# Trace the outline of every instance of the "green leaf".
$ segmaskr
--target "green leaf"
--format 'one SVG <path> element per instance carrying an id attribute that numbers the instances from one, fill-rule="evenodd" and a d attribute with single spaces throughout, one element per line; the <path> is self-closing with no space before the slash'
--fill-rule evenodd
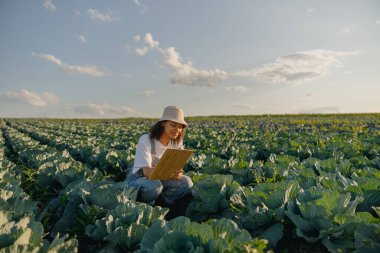
<path id="1" fill-rule="evenodd" d="M 125 249 L 132 249 L 136 247 L 140 242 L 143 236 L 147 229 L 147 226 L 140 224 L 133 223 L 128 226 L 120 226 L 118 227 L 103 239 L 111 242 Z"/>
<path id="2" fill-rule="evenodd" d="M 241 230 L 236 223 L 231 220 L 223 218 L 218 220 L 214 219 L 207 222 L 210 226 L 212 230 L 214 239 L 219 238 L 226 240 L 227 243 L 229 248 L 232 249 L 238 245 L 244 242 L 248 242 L 251 238 L 250 234 L 245 230 Z"/>
<path id="3" fill-rule="evenodd" d="M 107 209 L 111 209 L 116 207 L 118 203 L 117 197 L 118 191 L 112 186 L 114 185 L 110 185 L 104 184 L 106 185 L 102 185 L 98 188 L 93 190 L 89 196 L 89 201 L 94 204 Z"/>
<path id="4" fill-rule="evenodd" d="M 140 248 L 142 250 L 146 250 L 153 249 L 153 248 L 155 244 L 164 234 L 168 233 L 171 229 L 167 226 L 165 226 L 166 222 L 162 220 L 156 220 L 145 233 L 141 241 Z M 187 222 L 191 222 L 186 218 L 184 221 Z M 179 218 L 181 217 L 177 217 L 177 218 L 172 220 L 180 219 Z M 182 219 L 185 217 L 181 218 Z M 184 225 L 186 224 L 185 222 Z"/>
<path id="5" fill-rule="evenodd" d="M 360 221 L 366 224 L 369 224 L 380 223 L 380 219 L 378 218 L 373 217 L 371 213 L 367 212 L 358 212 L 355 214 L 360 220 Z"/>
<path id="6" fill-rule="evenodd" d="M 68 235 L 66 235 L 60 238 L 59 235 L 60 234 L 57 234 L 53 241 L 50 244 L 46 252 L 49 253 L 59 253 L 74 252 L 78 252 L 78 242 L 76 239 L 72 239 L 66 240 L 68 239 Z"/>
<path id="7" fill-rule="evenodd" d="M 369 190 L 364 193 L 364 201 L 359 205 L 358 206 L 358 210 L 363 211 L 372 211 L 372 206 L 380 206 L 380 189 L 378 190 Z"/>
<path id="8" fill-rule="evenodd" d="M 355 238 L 355 247 L 356 249 L 352 252 L 357 253 L 374 253 L 379 251 L 380 247 L 380 224 L 370 224 L 368 225 L 362 225 L 356 230 L 354 234 Z"/>
<path id="9" fill-rule="evenodd" d="M 88 225 L 85 229 L 85 231 L 86 235 L 87 235 L 95 240 L 101 240 L 107 235 L 106 228 L 106 224 L 105 220 L 101 219 L 103 220 L 97 220 L 95 223 L 95 225 Z"/>
<path id="10" fill-rule="evenodd" d="M 313 243 L 317 241 L 322 238 L 323 234 L 322 234 L 320 229 L 315 226 L 312 222 L 304 219 L 299 215 L 294 214 L 287 211 L 285 211 L 285 215 L 289 217 L 296 227 L 296 234 L 301 237 L 302 237 L 308 241 Z"/>
<path id="11" fill-rule="evenodd" d="M 374 207 L 373 205 L 372 209 L 376 212 L 378 218 L 380 218 L 380 206 L 378 207 Z M 0 223 L 1 225 L 1 221 Z"/>
<path id="12" fill-rule="evenodd" d="M 168 252 L 172 253 L 181 252 L 201 252 L 198 245 L 201 245 L 198 238 L 191 236 L 187 235 L 185 232 L 179 231 L 173 231 L 173 232 L 166 234 L 156 242 L 152 250 L 157 253 L 164 253 Z"/>
<path id="13" fill-rule="evenodd" d="M 351 198 L 350 194 L 347 194 L 349 193 L 343 195 L 336 191 L 331 191 L 333 192 L 329 192 L 323 193 L 323 197 L 315 201 L 316 205 L 322 206 L 323 207 L 328 211 L 335 214 L 345 213 L 346 211 Z"/>
<path id="14" fill-rule="evenodd" d="M 262 237 L 268 240 L 268 248 L 271 249 L 275 248 L 279 240 L 282 239 L 283 235 L 283 233 L 284 225 L 280 223 L 276 223 L 270 227 L 261 234 L 261 238 Z"/>

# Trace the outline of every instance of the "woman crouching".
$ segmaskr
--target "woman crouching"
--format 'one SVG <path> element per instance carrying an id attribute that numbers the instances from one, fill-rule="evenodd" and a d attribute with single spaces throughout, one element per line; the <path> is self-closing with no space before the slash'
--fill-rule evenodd
<path id="1" fill-rule="evenodd" d="M 187 124 L 184 119 L 184 114 L 181 108 L 173 106 L 169 106 L 164 109 L 163 114 L 159 121 L 152 126 L 149 134 L 145 134 L 140 137 L 137 144 L 134 164 L 126 179 L 127 185 L 139 189 L 137 200 L 154 205 L 159 195 L 164 206 L 170 206 L 190 192 L 193 185 L 193 183 L 189 177 L 182 174 L 182 170 L 171 175 L 170 180 L 148 180 L 149 176 L 154 169 L 163 154 L 167 148 L 184 149 L 183 140 Z"/>

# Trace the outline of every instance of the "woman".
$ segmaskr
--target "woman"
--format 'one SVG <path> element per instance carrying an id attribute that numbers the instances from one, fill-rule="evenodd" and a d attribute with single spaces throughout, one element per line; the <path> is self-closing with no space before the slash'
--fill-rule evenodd
<path id="1" fill-rule="evenodd" d="M 185 121 L 182 109 L 174 106 L 169 106 L 164 109 L 163 114 L 159 121 L 154 124 L 150 130 L 150 134 L 145 134 L 140 137 L 137 145 L 134 164 L 128 175 L 126 180 L 128 185 L 139 189 L 137 200 L 153 205 L 160 195 L 164 205 L 171 206 L 177 200 L 189 193 L 193 185 L 193 183 L 189 177 L 182 174 L 182 171 L 172 175 L 170 180 L 151 180 L 147 179 L 163 154 L 167 148 L 171 148 L 184 149 L 183 141 L 185 130 L 188 125 Z"/>

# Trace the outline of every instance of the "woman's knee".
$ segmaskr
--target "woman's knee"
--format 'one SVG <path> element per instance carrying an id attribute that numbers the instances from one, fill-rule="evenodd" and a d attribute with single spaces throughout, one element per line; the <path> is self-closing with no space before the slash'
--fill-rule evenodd
<path id="1" fill-rule="evenodd" d="M 190 177 L 189 177 L 185 175 L 183 175 L 181 179 L 183 187 L 189 189 L 189 190 L 193 187 L 193 183 Z"/>
<path id="2" fill-rule="evenodd" d="M 149 182 L 145 184 L 139 186 L 139 193 L 138 195 L 142 202 L 150 203 L 154 201 L 161 193 L 163 189 L 162 183 L 158 180 L 149 180 Z"/>

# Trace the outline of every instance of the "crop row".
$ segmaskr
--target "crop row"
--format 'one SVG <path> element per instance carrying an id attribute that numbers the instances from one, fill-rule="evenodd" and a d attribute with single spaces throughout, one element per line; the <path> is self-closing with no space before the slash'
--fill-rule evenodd
<path id="1" fill-rule="evenodd" d="M 73 159 L 67 151 L 60 151 L 52 147 L 44 145 L 27 135 L 22 133 L 11 127 L 3 127 L 4 136 L 10 150 L 10 151 L 17 156 L 15 158 L 19 164 L 23 166 L 23 173 L 28 175 L 31 178 L 35 178 L 35 182 L 33 184 L 33 195 L 37 196 L 41 200 L 48 199 L 52 196 L 56 196 L 60 190 L 64 188 L 71 182 L 84 179 L 93 173 L 89 168 L 82 163 Z"/>
<path id="2" fill-rule="evenodd" d="M 78 241 L 74 239 L 68 239 L 67 235 L 60 237 L 58 234 L 51 242 L 44 239 L 45 233 L 42 223 L 35 218 L 36 214 L 38 213 L 37 202 L 32 199 L 21 187 L 23 179 L 22 175 L 22 168 L 7 159 L 6 154 L 8 151 L 0 128 L 0 229 L 1 233 L 0 238 L 0 251 L 5 252 L 77 252 Z"/>
<path id="3" fill-rule="evenodd" d="M 76 160 L 82 162 L 92 169 L 97 168 L 102 171 L 104 175 L 113 177 L 115 180 L 120 181 L 124 180 L 127 168 L 133 163 L 135 143 L 130 143 L 129 145 L 123 144 L 125 145 L 118 144 L 117 147 L 111 147 L 110 140 L 104 141 L 98 138 L 87 138 L 74 134 L 62 133 L 57 137 L 57 133 L 50 130 L 42 129 L 39 127 L 20 124 L 13 127 L 37 141 L 41 143 L 52 147 L 62 151 L 68 151 L 71 156 Z"/>
<path id="4" fill-rule="evenodd" d="M 185 146 L 197 150 L 185 170 L 190 171 L 198 171 L 204 173 L 216 173 L 230 174 L 250 166 L 255 161 L 268 161 L 272 154 L 279 155 L 286 155 L 299 161 L 312 157 L 324 160 L 332 158 L 338 160 L 349 159 L 357 169 L 367 166 L 376 167 L 380 164 L 378 153 L 380 144 L 379 129 L 373 127 L 373 122 L 355 122 L 350 125 L 350 121 L 344 120 L 325 122 L 321 120 L 310 123 L 297 124 L 299 120 L 286 122 L 277 120 L 253 121 L 246 120 L 242 121 L 211 122 L 197 120 L 189 121 L 190 127 L 185 140 Z M 107 175 L 116 176 L 118 181 L 122 180 L 126 169 L 133 162 L 135 144 L 139 135 L 146 130 L 148 121 L 143 124 L 139 122 L 120 122 L 105 124 L 100 122 L 56 121 L 51 122 L 33 121 L 34 126 L 17 121 L 12 126 L 41 142 L 61 150 L 67 149 L 73 158 L 87 164 L 92 168 L 97 167 Z M 103 133 L 111 130 L 118 135 L 106 135 L 107 137 L 101 137 Z M 80 124 L 80 131 L 72 131 Z M 238 181 L 243 184 L 253 183 L 240 180 Z M 84 131 L 94 135 L 82 135 Z"/>
<path id="5" fill-rule="evenodd" d="M 132 124 L 128 122 L 100 121 L 77 121 L 59 120 L 49 121 L 17 119 L 18 120 L 6 122 L 14 127 L 20 126 L 27 127 L 31 126 L 34 129 L 39 129 L 46 133 L 51 133 L 59 137 L 69 136 L 72 139 L 77 139 L 81 140 L 85 139 L 89 142 L 94 142 L 94 144 L 103 146 L 108 148 L 125 149 L 126 146 L 133 145 L 140 135 L 146 131 L 147 124 L 137 121 Z"/>

